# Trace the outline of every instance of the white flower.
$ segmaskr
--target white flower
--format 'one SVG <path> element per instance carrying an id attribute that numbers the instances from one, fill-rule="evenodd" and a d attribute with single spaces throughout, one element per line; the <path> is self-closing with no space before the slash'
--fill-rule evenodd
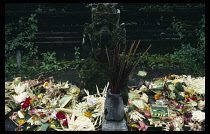
<path id="1" fill-rule="evenodd" d="M 26 99 L 28 94 L 26 93 L 28 92 L 24 92 L 22 93 L 18 94 L 20 95 L 12 95 L 12 96 L 14 99 L 16 103 L 20 103 Z"/>
<path id="2" fill-rule="evenodd" d="M 11 90 L 9 89 L 14 89 L 14 85 L 13 82 L 5 82 L 5 89 Z"/>
<path id="3" fill-rule="evenodd" d="M 34 121 L 32 118 L 38 118 L 34 116 L 32 116 L 28 121 L 27 119 L 27 123 L 30 123 L 32 125 L 41 125 L 43 123 L 39 120 L 41 119 L 38 119 Z"/>
<path id="4" fill-rule="evenodd" d="M 144 92 L 148 90 L 149 89 L 145 86 L 143 85 L 138 89 L 142 92 Z"/>
<path id="5" fill-rule="evenodd" d="M 155 104 L 156 103 L 158 105 L 164 106 L 166 104 L 162 101 L 164 100 L 156 100 Z"/>
<path id="6" fill-rule="evenodd" d="M 175 93 L 171 91 L 172 92 L 168 93 L 168 97 L 172 99 L 175 99 L 176 97 Z"/>
<path id="7" fill-rule="evenodd" d="M 191 119 L 195 121 L 201 122 L 205 121 L 205 112 L 203 112 L 199 110 L 197 111 L 192 111 L 192 118 Z"/>
<path id="8" fill-rule="evenodd" d="M 56 113 L 55 111 L 53 112 L 52 113 L 50 116 L 51 119 L 57 119 L 56 116 L 57 111 Z"/>
<path id="9" fill-rule="evenodd" d="M 188 106 L 192 107 L 197 106 L 197 102 L 190 99 L 190 101 L 186 103 L 186 106 Z"/>
<path id="10" fill-rule="evenodd" d="M 24 116 L 21 111 L 18 111 L 18 114 L 19 118 L 24 118 Z"/>
<path id="11" fill-rule="evenodd" d="M 25 91 L 25 84 L 21 83 L 20 83 L 16 86 L 14 86 L 14 91 L 15 89 L 16 94 L 19 94 Z"/>
<path id="12" fill-rule="evenodd" d="M 75 129 L 77 131 L 94 131 L 95 129 L 93 124 L 89 118 L 87 117 L 81 116 L 77 118 L 72 125 Z"/>
<path id="13" fill-rule="evenodd" d="M 87 98 L 87 101 L 88 105 L 92 106 L 96 104 L 97 103 L 97 99 L 95 98 Z"/>
<path id="14" fill-rule="evenodd" d="M 200 100 L 199 102 L 198 100 L 198 107 L 201 111 L 202 110 L 205 108 L 205 99 L 204 101 Z"/>
<path id="15" fill-rule="evenodd" d="M 74 109 L 78 111 L 76 114 L 77 117 L 77 114 L 81 114 L 81 113 L 86 111 L 88 109 L 88 105 L 87 102 L 81 102 L 77 104 L 76 104 L 74 108 Z"/>
<path id="16" fill-rule="evenodd" d="M 135 121 L 141 121 L 146 118 L 142 115 L 142 114 L 135 110 L 132 111 L 127 114 L 131 117 L 129 118 Z"/>
<path id="17" fill-rule="evenodd" d="M 64 131 L 95 131 L 95 128 L 93 124 L 90 119 L 84 116 L 80 116 L 76 118 L 76 121 L 75 118 L 75 111 L 73 111 L 73 113 L 71 117 L 71 119 L 67 113 L 66 115 L 68 124 L 68 128 L 67 129 L 63 128 Z M 56 128 L 55 130 L 57 130 Z"/>
<path id="18" fill-rule="evenodd" d="M 205 77 L 201 77 L 193 78 L 190 76 L 188 76 L 186 83 L 187 84 L 187 88 L 190 89 L 194 90 L 196 93 L 201 94 L 205 94 Z"/>

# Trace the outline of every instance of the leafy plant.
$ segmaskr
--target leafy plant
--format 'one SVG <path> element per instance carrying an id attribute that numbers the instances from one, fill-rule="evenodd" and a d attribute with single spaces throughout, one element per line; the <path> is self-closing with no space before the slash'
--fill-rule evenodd
<path id="1" fill-rule="evenodd" d="M 205 15 L 202 15 L 201 21 L 199 22 L 200 26 L 200 27 L 195 30 L 197 33 L 198 40 L 197 44 L 192 46 L 190 43 L 186 44 L 182 44 L 182 45 L 181 49 L 175 51 L 173 55 L 171 55 L 172 59 L 176 61 L 176 60 L 181 62 L 181 66 L 185 71 L 187 73 L 193 72 L 193 75 L 199 76 L 203 76 L 205 73 Z"/>
<path id="2" fill-rule="evenodd" d="M 23 63 L 25 62 L 26 58 L 29 59 L 34 60 L 32 59 L 37 59 L 36 53 L 38 52 L 38 47 L 34 45 L 35 44 L 30 41 L 33 39 L 35 39 L 35 32 L 37 32 L 38 31 L 37 24 L 36 14 L 31 14 L 29 18 L 21 17 L 18 22 L 9 23 L 5 25 L 5 71 L 7 75 L 14 75 L 18 73 L 16 58 L 16 54 L 17 50 L 21 50 L 22 51 L 21 56 L 22 58 L 21 69 L 25 68 Z M 23 71 L 21 70 L 20 70 L 21 72 Z"/>
<path id="3" fill-rule="evenodd" d="M 79 54 L 80 56 L 79 47 L 74 47 L 75 52 L 74 53 L 75 60 L 79 60 L 80 58 Z"/>
<path id="4" fill-rule="evenodd" d="M 119 94 L 120 92 L 120 90 L 122 90 L 126 87 L 129 76 L 133 70 L 140 61 L 145 54 L 149 49 L 151 46 L 151 44 L 148 48 L 143 54 L 137 61 L 134 61 L 133 55 L 134 57 L 136 52 L 136 51 L 140 42 L 139 40 L 136 46 L 135 44 L 135 40 L 134 42 L 131 46 L 129 51 L 127 55 L 126 53 L 126 49 L 124 49 L 124 54 L 120 55 L 120 45 L 117 45 L 114 51 L 109 51 L 111 50 L 106 49 L 107 57 L 109 66 L 110 74 L 110 86 L 111 92 L 115 94 Z"/>
<path id="5" fill-rule="evenodd" d="M 58 11 L 54 8 L 48 10 L 51 12 L 55 12 Z"/>
<path id="6" fill-rule="evenodd" d="M 186 34 L 182 33 L 186 31 L 186 28 L 184 27 L 188 26 L 184 23 L 180 21 L 175 17 L 177 16 L 173 16 L 173 22 L 171 24 L 173 29 L 176 30 L 178 35 L 179 35 L 179 39 L 183 39 L 185 35 Z"/>
<path id="7" fill-rule="evenodd" d="M 168 10 L 172 9 L 173 6 L 174 8 L 174 4 L 170 4 L 166 3 L 167 4 L 147 4 L 143 7 L 139 9 L 140 11 L 151 10 L 156 10 L 160 11 L 164 10 Z"/>
<path id="8" fill-rule="evenodd" d="M 48 52 L 40 54 L 43 55 L 43 62 L 42 60 L 40 68 L 46 71 L 55 70 L 53 69 L 58 69 L 59 67 L 59 65 L 58 65 L 55 55 L 57 54 L 55 52 L 49 53 L 51 52 Z"/>

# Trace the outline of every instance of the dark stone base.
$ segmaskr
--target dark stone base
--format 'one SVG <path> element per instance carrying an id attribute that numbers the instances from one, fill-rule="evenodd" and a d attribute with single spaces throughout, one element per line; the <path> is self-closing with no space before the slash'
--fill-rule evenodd
<path id="1" fill-rule="evenodd" d="M 128 130 L 125 119 L 124 119 L 121 121 L 109 121 L 104 119 L 104 121 L 102 125 L 102 131 L 128 131 Z"/>

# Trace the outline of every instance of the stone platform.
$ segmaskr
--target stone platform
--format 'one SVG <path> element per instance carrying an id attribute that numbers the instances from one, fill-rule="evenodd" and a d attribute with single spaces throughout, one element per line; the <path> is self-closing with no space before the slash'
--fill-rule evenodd
<path id="1" fill-rule="evenodd" d="M 108 121 L 104 119 L 104 121 L 102 125 L 102 131 L 128 131 L 128 130 L 125 119 L 124 119 L 121 121 Z"/>

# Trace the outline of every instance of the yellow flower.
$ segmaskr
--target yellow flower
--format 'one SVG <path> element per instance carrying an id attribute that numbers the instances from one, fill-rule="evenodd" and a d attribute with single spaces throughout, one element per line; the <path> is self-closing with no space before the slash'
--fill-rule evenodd
<path id="1" fill-rule="evenodd" d="M 187 108 L 182 108 L 182 112 L 183 111 Z"/>
<path id="2" fill-rule="evenodd" d="M 31 99 L 29 101 L 31 105 L 33 103 L 33 99 Z"/>
<path id="3" fill-rule="evenodd" d="M 47 108 L 50 108 L 51 106 L 52 105 L 48 105 Z"/>
<path id="4" fill-rule="evenodd" d="M 21 113 L 24 115 L 27 113 L 23 112 Z"/>
<path id="5" fill-rule="evenodd" d="M 48 127 L 55 129 L 56 128 L 55 124 L 52 124 Z"/>
<path id="6" fill-rule="evenodd" d="M 172 82 L 175 84 L 180 81 L 177 79 L 176 79 Z"/>
<path id="7" fill-rule="evenodd" d="M 75 92 L 76 94 L 80 94 L 78 93 L 81 91 L 77 90 Z"/>
<path id="8" fill-rule="evenodd" d="M 55 122 L 51 119 L 47 121 L 50 123 L 52 123 Z"/>
<path id="9" fill-rule="evenodd" d="M 185 95 L 185 98 L 189 98 L 189 95 Z"/>
<path id="10" fill-rule="evenodd" d="M 145 107 L 143 108 L 147 111 L 151 110 L 149 109 L 151 108 Z"/>
<path id="11" fill-rule="evenodd" d="M 23 131 L 23 129 L 18 129 L 18 131 Z"/>
<path id="12" fill-rule="evenodd" d="M 185 89 L 185 92 L 191 94 L 195 94 L 194 90 L 190 89 Z"/>
<path id="13" fill-rule="evenodd" d="M 136 127 L 137 125 L 136 124 L 132 124 L 131 127 Z"/>
<path id="14" fill-rule="evenodd" d="M 154 95 L 154 100 L 158 100 L 159 99 L 159 95 L 157 94 Z"/>
<path id="15" fill-rule="evenodd" d="M 151 106 L 151 104 L 146 104 L 149 106 Z"/>
<path id="16" fill-rule="evenodd" d="M 29 129 L 30 127 L 29 126 L 25 129 Z"/>
<path id="17" fill-rule="evenodd" d="M 49 84 L 50 83 L 46 82 L 45 81 L 44 86 L 48 86 Z"/>
<path id="18" fill-rule="evenodd" d="M 33 117 L 32 119 L 33 121 L 37 121 L 39 119 L 37 117 Z"/>
<path id="19" fill-rule="evenodd" d="M 25 123 L 25 121 L 21 119 L 19 121 L 19 125 L 21 125 Z"/>
<path id="20" fill-rule="evenodd" d="M 38 98 L 42 98 L 43 94 L 41 92 L 38 96 Z"/>
<path id="21" fill-rule="evenodd" d="M 92 113 L 88 112 L 85 112 L 84 115 L 89 118 L 90 116 L 91 118 Z"/>

